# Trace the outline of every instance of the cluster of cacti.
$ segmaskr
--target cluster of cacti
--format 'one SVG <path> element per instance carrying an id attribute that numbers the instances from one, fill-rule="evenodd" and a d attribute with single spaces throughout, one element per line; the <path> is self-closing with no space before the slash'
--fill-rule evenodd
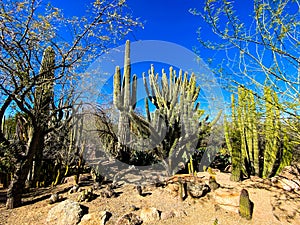
<path id="1" fill-rule="evenodd" d="M 291 151 L 291 146 L 288 142 L 289 138 L 288 134 L 280 118 L 280 113 L 278 99 L 276 93 L 269 88 L 266 87 L 264 91 L 264 98 L 265 117 L 258 113 L 258 100 L 255 100 L 254 94 L 249 90 L 247 90 L 243 87 L 238 87 L 238 102 L 236 103 L 233 94 L 231 103 L 232 109 L 232 119 L 231 123 L 225 120 L 225 138 L 228 149 L 231 154 L 232 166 L 232 174 L 231 179 L 235 181 L 239 181 L 243 175 L 247 177 L 251 175 L 257 175 L 265 178 L 274 175 L 279 172 L 282 168 L 290 163 L 292 158 Z"/>
<path id="2" fill-rule="evenodd" d="M 202 118 L 204 111 L 199 109 L 199 103 L 196 104 L 200 90 L 196 83 L 196 76 L 193 74 L 189 77 L 187 73 L 183 73 L 181 69 L 178 76 L 171 66 L 168 76 L 163 69 L 161 78 L 155 73 L 153 64 L 151 67 L 148 78 L 143 74 L 144 85 L 147 95 L 145 102 L 145 106 L 146 116 L 144 117 L 134 112 L 136 104 L 136 98 L 137 78 L 135 74 L 131 82 L 130 73 L 131 69 L 130 60 L 130 50 L 129 41 L 126 41 L 125 58 L 123 80 L 121 85 L 121 79 L 120 68 L 116 66 L 116 71 L 114 77 L 114 105 L 119 111 L 118 137 L 119 149 L 119 157 L 123 161 L 130 161 L 130 158 L 136 156 L 144 161 L 162 161 L 170 174 L 176 172 L 177 165 L 180 161 L 187 162 L 203 137 L 210 129 L 212 125 L 218 118 L 211 123 L 207 123 L 208 117 Z M 150 113 L 150 104 L 154 105 L 156 109 Z M 172 162 L 174 158 L 178 159 L 176 163 Z"/>
<path id="3" fill-rule="evenodd" d="M 91 188 L 86 189 L 88 190 L 83 190 L 79 193 L 81 194 L 79 195 L 77 200 L 79 201 L 77 202 L 84 202 L 82 201 L 88 202 L 92 200 L 93 200 L 94 196 L 95 196 L 93 192 L 93 189 Z"/>
<path id="4" fill-rule="evenodd" d="M 121 83 L 121 74 L 119 65 L 116 68 L 114 79 L 114 97 L 113 99 L 114 105 L 119 111 L 118 137 L 118 144 L 119 142 L 118 150 L 119 158 L 123 161 L 129 162 L 130 154 L 130 143 L 131 139 L 130 136 L 131 122 L 129 117 L 128 112 L 135 109 L 136 105 L 136 99 L 137 79 L 136 75 L 134 75 L 131 83 L 131 73 L 130 50 L 130 42 L 126 40 L 125 54 L 123 79 Z"/>
<path id="5" fill-rule="evenodd" d="M 131 113 L 134 122 L 138 127 L 139 135 L 148 137 L 148 148 L 153 149 L 158 160 L 163 161 L 170 174 L 174 174 L 177 169 L 178 162 L 187 162 L 194 152 L 198 145 L 202 140 L 202 135 L 206 134 L 217 119 L 210 123 L 206 122 L 208 117 L 202 119 L 204 111 L 199 109 L 199 103 L 196 104 L 200 89 L 197 85 L 194 73 L 189 78 L 187 73 L 183 73 L 180 69 L 178 77 L 172 67 L 170 67 L 168 78 L 164 70 L 162 70 L 162 77 L 160 82 L 159 75 L 155 73 L 153 65 L 149 72 L 149 87 L 145 73 L 143 76 L 145 89 L 148 97 L 145 101 L 146 111 L 146 120 Z M 156 108 L 155 112 L 150 113 L 148 99 Z M 145 146 L 145 138 L 141 141 Z M 172 161 L 175 157 L 177 162 Z"/>

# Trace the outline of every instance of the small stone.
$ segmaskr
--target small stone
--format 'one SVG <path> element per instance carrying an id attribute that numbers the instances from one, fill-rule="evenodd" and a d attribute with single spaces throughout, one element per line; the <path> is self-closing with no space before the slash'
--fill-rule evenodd
<path id="1" fill-rule="evenodd" d="M 116 225 L 141 225 L 143 222 L 143 220 L 137 215 L 133 213 L 130 213 L 126 214 L 122 216 L 117 220 Z"/>
<path id="2" fill-rule="evenodd" d="M 271 181 L 273 185 L 274 186 L 275 186 L 284 190 L 288 191 L 299 190 L 299 186 L 300 187 L 298 183 L 293 180 L 290 180 L 286 178 L 276 176 L 272 178 L 271 177 Z"/>
<path id="3" fill-rule="evenodd" d="M 182 217 L 187 216 L 187 213 L 183 210 L 174 210 L 173 212 L 176 218 L 177 217 Z"/>
<path id="4" fill-rule="evenodd" d="M 146 208 L 142 208 L 141 211 L 140 215 L 141 219 L 145 222 L 158 221 L 160 218 L 159 212 L 156 208 L 152 207 L 148 207 Z"/>
<path id="5" fill-rule="evenodd" d="M 193 198 L 199 198 L 205 196 L 210 190 L 209 186 L 204 183 L 194 182 L 188 182 L 187 185 L 187 190 L 189 195 Z"/>
<path id="6" fill-rule="evenodd" d="M 75 185 L 72 187 L 71 188 L 68 193 L 69 194 L 76 193 L 79 189 L 79 185 Z"/>
<path id="7" fill-rule="evenodd" d="M 166 220 L 172 218 L 176 217 L 175 216 L 175 213 L 172 211 L 168 211 L 166 212 L 162 212 L 161 215 L 161 220 Z"/>
<path id="8" fill-rule="evenodd" d="M 107 211 L 99 211 L 101 212 L 96 212 L 84 215 L 82 218 L 80 223 L 78 224 L 81 225 L 105 225 L 106 221 L 107 222 L 109 215 L 111 215 L 111 213 Z"/>
<path id="9" fill-rule="evenodd" d="M 49 204 L 53 204 L 57 202 L 58 202 L 59 198 L 59 194 L 57 193 L 55 193 L 51 195 L 49 199 Z"/>
<path id="10" fill-rule="evenodd" d="M 209 181 L 209 186 L 212 191 L 214 191 L 220 187 L 220 184 L 216 182 L 216 180 L 214 176 L 210 176 Z"/>

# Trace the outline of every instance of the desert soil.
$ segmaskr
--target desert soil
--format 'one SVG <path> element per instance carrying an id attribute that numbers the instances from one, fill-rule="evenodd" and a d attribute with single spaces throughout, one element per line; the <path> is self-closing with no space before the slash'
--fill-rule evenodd
<path id="1" fill-rule="evenodd" d="M 80 203 L 88 208 L 88 213 L 106 210 L 113 214 L 106 225 L 115 224 L 117 218 L 124 214 L 132 211 L 132 205 L 140 209 L 144 207 L 154 207 L 163 212 L 172 209 L 186 212 L 185 216 L 162 220 L 147 224 L 160 225 L 158 224 L 171 225 L 177 224 L 186 225 L 212 225 L 217 218 L 218 224 L 229 225 L 239 224 L 276 225 L 293 224 L 300 225 L 300 192 L 289 192 L 254 181 L 248 180 L 238 183 L 231 182 L 229 178 L 231 174 L 221 173 L 217 173 L 216 178 L 219 183 L 223 186 L 231 186 L 235 187 L 239 186 L 245 188 L 249 191 L 250 198 L 254 203 L 254 208 L 253 217 L 251 221 L 242 218 L 236 213 L 224 210 L 216 205 L 213 200 L 211 192 L 201 199 L 192 199 L 189 197 L 182 202 L 179 198 L 168 191 L 167 188 L 151 186 L 144 187 L 143 196 L 138 195 L 134 185 L 128 184 L 124 184 L 116 189 L 118 196 L 113 198 L 105 198 L 98 195 L 102 189 L 94 192 L 97 196 L 93 201 Z M 41 188 L 28 194 L 24 195 L 24 206 L 10 210 L 5 209 L 5 198 L 6 190 L 0 190 L 0 224 L 18 225 L 23 224 L 33 225 L 46 224 L 46 220 L 48 212 L 56 203 L 53 205 L 48 204 L 48 199 L 51 193 L 59 192 L 63 200 L 67 198 L 77 200 L 77 193 L 69 195 L 67 190 L 73 185 L 68 183 L 59 185 L 54 188 Z M 92 182 L 86 182 L 81 184 L 86 189 Z M 135 212 L 139 215 L 139 209 Z"/>

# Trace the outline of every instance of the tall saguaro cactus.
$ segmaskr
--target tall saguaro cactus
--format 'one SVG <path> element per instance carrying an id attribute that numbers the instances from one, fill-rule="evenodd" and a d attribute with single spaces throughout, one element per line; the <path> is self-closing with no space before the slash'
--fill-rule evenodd
<path id="1" fill-rule="evenodd" d="M 36 122 L 41 129 L 42 134 L 39 146 L 40 145 L 38 150 L 35 155 L 34 182 L 37 186 L 39 186 L 38 182 L 42 165 L 42 160 L 44 145 L 44 136 L 45 132 L 48 128 L 48 124 L 50 113 L 50 107 L 51 107 L 54 95 L 53 87 L 54 79 L 55 55 L 54 49 L 50 46 L 45 49 L 42 60 L 41 67 L 39 73 L 39 79 L 37 79 L 38 86 L 36 87 L 35 94 L 35 103 L 34 107 L 37 114 L 37 120 Z"/>
<path id="2" fill-rule="evenodd" d="M 121 74 L 119 65 L 116 68 L 114 78 L 114 105 L 119 111 L 118 137 L 119 147 L 119 156 L 122 161 L 128 161 L 130 156 L 129 147 L 130 149 L 130 119 L 128 113 L 130 110 L 134 110 L 136 105 L 136 99 L 137 79 L 136 75 L 134 75 L 131 83 L 131 73 L 130 50 L 130 43 L 127 39 L 125 48 L 124 67 L 123 80 L 121 85 Z"/>

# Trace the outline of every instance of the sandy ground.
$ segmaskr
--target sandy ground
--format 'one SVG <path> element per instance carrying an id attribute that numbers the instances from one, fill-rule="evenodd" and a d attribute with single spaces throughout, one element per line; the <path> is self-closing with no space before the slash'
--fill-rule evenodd
<path id="1" fill-rule="evenodd" d="M 300 225 L 300 193 L 292 192 L 288 192 L 254 181 L 247 180 L 241 183 L 234 183 L 229 180 L 229 174 L 222 173 L 218 173 L 216 178 L 219 183 L 224 186 L 238 186 L 246 188 L 249 192 L 250 198 L 254 203 L 253 219 L 249 221 L 240 217 L 238 214 L 224 210 L 215 205 L 211 193 L 200 199 L 192 199 L 189 197 L 182 202 L 178 197 L 174 197 L 166 188 L 150 186 L 144 187 L 143 196 L 138 195 L 134 185 L 125 184 L 115 190 L 119 197 L 111 198 L 103 198 L 98 195 L 93 201 L 81 203 L 87 207 L 89 213 L 96 212 L 100 210 L 106 210 L 112 213 L 112 216 L 107 223 L 107 225 L 115 224 L 117 218 L 128 212 L 131 212 L 133 204 L 136 208 L 149 207 L 154 207 L 163 212 L 172 209 L 186 212 L 186 216 L 174 218 L 147 224 L 156 224 L 172 225 L 176 224 L 187 225 L 212 225 L 216 218 L 220 224 L 227 225 L 241 224 L 276 225 L 292 224 Z M 48 212 L 53 206 L 48 204 L 49 195 L 54 192 L 60 192 L 63 199 L 69 198 L 75 200 L 77 197 L 77 193 L 69 195 L 67 191 L 72 184 L 63 184 L 52 189 L 48 188 L 42 189 L 29 193 L 24 196 L 24 206 L 10 210 L 5 209 L 5 190 L 0 190 L 0 224 L 18 225 L 23 224 L 33 225 L 46 224 L 45 222 Z M 85 183 L 83 188 L 87 188 L 91 183 Z M 135 212 L 139 215 L 139 210 Z M 96 194 L 101 191 L 100 189 Z"/>

